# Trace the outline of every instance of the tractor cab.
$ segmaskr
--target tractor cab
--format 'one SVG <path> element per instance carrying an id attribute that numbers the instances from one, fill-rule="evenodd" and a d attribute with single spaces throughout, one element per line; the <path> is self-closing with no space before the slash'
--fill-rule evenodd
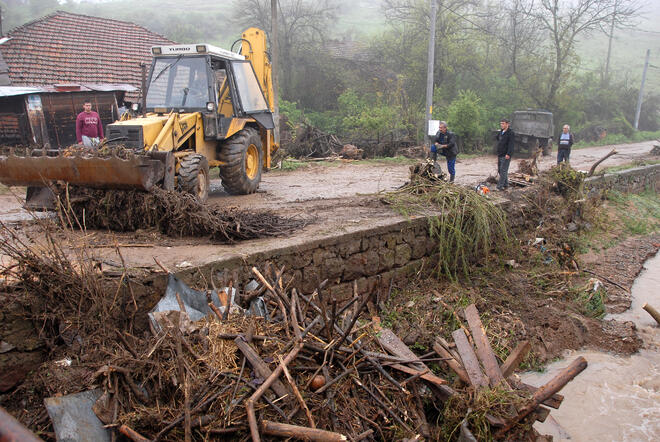
<path id="1" fill-rule="evenodd" d="M 151 48 L 154 57 L 147 85 L 146 112 L 165 113 L 173 110 L 180 113 L 187 112 L 202 112 L 204 118 L 205 138 L 221 140 L 227 138 L 227 132 L 234 118 L 253 118 L 265 129 L 274 129 L 274 123 L 270 109 L 251 63 L 242 55 L 206 44 L 163 46 Z"/>

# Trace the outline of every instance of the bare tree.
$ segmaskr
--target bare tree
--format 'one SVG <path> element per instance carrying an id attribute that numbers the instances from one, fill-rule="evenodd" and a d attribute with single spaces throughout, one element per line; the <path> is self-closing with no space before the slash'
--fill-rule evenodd
<path id="1" fill-rule="evenodd" d="M 635 0 L 576 0 L 572 1 L 560 0 L 518 0 L 519 4 L 515 13 L 521 15 L 520 19 L 528 20 L 538 26 L 538 31 L 544 39 L 548 54 L 544 60 L 538 58 L 538 54 L 530 59 L 536 60 L 536 69 L 523 73 L 518 64 L 520 54 L 516 54 L 514 71 L 519 81 L 530 93 L 533 99 L 539 106 L 550 109 L 555 109 L 558 92 L 577 63 L 576 46 L 580 38 L 587 37 L 592 33 L 603 29 L 614 21 L 623 26 L 635 17 L 639 8 Z M 526 36 L 517 35 L 516 40 Z M 518 25 L 521 21 L 516 19 Z"/>
<path id="2" fill-rule="evenodd" d="M 296 59 L 304 53 L 308 53 L 315 48 L 327 38 L 330 21 L 335 18 L 336 8 L 331 0 L 279 0 L 279 7 L 279 46 L 281 58 L 281 66 L 286 70 L 292 69 Z M 257 26 L 265 30 L 270 38 L 271 9 L 270 0 L 236 0 L 234 4 L 234 18 L 244 26 Z M 285 94 L 293 88 L 293 75 L 282 75 L 282 84 Z"/>

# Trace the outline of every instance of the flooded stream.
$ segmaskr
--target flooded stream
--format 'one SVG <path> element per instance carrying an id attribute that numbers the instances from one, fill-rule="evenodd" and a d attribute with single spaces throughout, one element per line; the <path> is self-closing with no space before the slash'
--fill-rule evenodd
<path id="1" fill-rule="evenodd" d="M 549 380 L 578 356 L 586 357 L 588 368 L 561 390 L 565 398 L 560 408 L 552 411 L 545 423 L 535 425 L 540 433 L 552 435 L 555 441 L 660 441 L 660 329 L 652 318 L 642 307 L 646 302 L 660 310 L 660 253 L 646 262 L 645 269 L 636 280 L 631 290 L 633 298 L 631 309 L 621 314 L 609 315 L 606 319 L 634 322 L 644 342 L 643 350 L 629 357 L 623 357 L 601 352 L 586 351 L 568 352 L 564 359 L 549 365 L 545 373 L 527 373 L 522 376 L 525 381 L 533 385 L 540 386 Z"/>

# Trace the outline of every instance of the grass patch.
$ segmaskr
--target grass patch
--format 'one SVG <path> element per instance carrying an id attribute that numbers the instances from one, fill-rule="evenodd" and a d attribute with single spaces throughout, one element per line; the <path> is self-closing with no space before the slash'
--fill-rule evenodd
<path id="1" fill-rule="evenodd" d="M 660 137 L 660 131 L 650 132 L 652 131 L 638 131 L 629 136 L 622 134 L 609 134 L 600 140 L 594 141 L 579 141 L 572 146 L 572 149 L 577 149 L 589 147 L 617 144 L 621 144 L 634 143 L 659 139 Z"/>
<path id="2" fill-rule="evenodd" d="M 450 398 L 444 410 L 442 430 L 442 435 L 448 435 L 445 440 L 456 440 L 460 430 L 460 425 L 464 419 L 468 422 L 468 426 L 477 440 L 482 441 L 493 440 L 492 428 L 489 423 L 486 414 L 506 419 L 510 418 L 510 409 L 519 409 L 525 404 L 526 398 L 520 393 L 502 388 L 482 389 L 472 397 L 465 394 L 457 394 Z"/>
<path id="3" fill-rule="evenodd" d="M 607 195 L 608 202 L 613 206 L 622 222 L 624 228 L 624 232 L 630 235 L 644 235 L 656 232 L 660 229 L 660 196 L 652 190 L 648 190 L 639 194 L 622 193 L 617 191 L 610 191 Z"/>
<path id="4" fill-rule="evenodd" d="M 614 173 L 635 168 L 640 167 L 653 165 L 660 164 L 660 160 L 634 160 L 632 163 L 609 167 L 598 173 L 599 175 L 601 174 Z"/>

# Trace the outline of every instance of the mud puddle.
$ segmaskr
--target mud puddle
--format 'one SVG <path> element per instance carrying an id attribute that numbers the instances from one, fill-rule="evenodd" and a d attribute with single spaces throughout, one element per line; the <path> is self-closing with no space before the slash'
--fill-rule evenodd
<path id="1" fill-rule="evenodd" d="M 551 434 L 555 441 L 598 441 L 602 440 L 623 441 L 643 441 L 660 440 L 660 329 L 650 315 L 641 308 L 645 302 L 660 309 L 660 253 L 647 261 L 643 271 L 632 286 L 632 307 L 622 314 L 608 315 L 606 319 L 635 322 L 645 347 L 638 353 L 629 357 L 623 357 L 601 352 L 583 351 L 567 353 L 565 359 L 549 365 L 544 373 L 527 373 L 522 376 L 527 383 L 539 386 L 545 383 L 578 356 L 584 356 L 589 364 L 588 368 L 561 390 L 565 398 L 559 410 L 554 410 L 544 424 L 537 423 L 537 428 L 541 434 Z"/>

